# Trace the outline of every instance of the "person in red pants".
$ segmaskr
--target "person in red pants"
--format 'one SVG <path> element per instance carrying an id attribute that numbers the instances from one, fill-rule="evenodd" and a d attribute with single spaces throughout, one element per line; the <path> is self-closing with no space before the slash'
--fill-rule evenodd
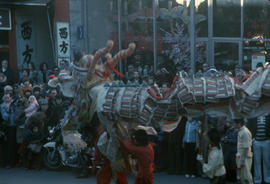
<path id="1" fill-rule="evenodd" d="M 125 147 L 128 151 L 136 157 L 138 166 L 138 170 L 135 181 L 135 184 L 153 184 L 154 180 L 154 176 L 153 172 L 154 168 L 153 166 L 154 156 L 154 152 L 151 144 L 149 144 L 147 134 L 145 130 L 141 129 L 137 130 L 132 134 L 131 139 L 127 139 L 127 140 L 123 142 L 119 137 L 118 139 L 121 145 Z"/>
<path id="2" fill-rule="evenodd" d="M 97 173 L 96 180 L 97 178 L 97 184 L 109 184 L 111 183 L 112 175 L 112 170 L 110 165 L 110 161 L 103 155 L 100 152 L 96 146 L 95 159 L 95 163 L 94 163 L 92 172 L 95 173 L 96 163 L 100 162 L 102 158 L 104 160 L 104 164 L 101 167 Z M 128 184 L 128 182 L 126 178 L 125 173 L 121 172 L 117 172 L 117 177 L 116 184 Z"/>

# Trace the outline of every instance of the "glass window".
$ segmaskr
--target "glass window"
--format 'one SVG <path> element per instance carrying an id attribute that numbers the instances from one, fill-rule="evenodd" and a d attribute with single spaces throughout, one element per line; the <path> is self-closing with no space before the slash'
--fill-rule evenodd
<path id="1" fill-rule="evenodd" d="M 202 72 L 202 67 L 203 63 L 206 63 L 207 59 L 207 42 L 197 42 L 196 45 L 196 52 L 195 50 L 196 58 L 195 56 L 196 60 L 195 71 L 198 72 Z"/>
<path id="2" fill-rule="evenodd" d="M 268 1 L 247 0 L 246 0 L 244 2 L 244 37 L 247 38 L 269 38 L 270 36 L 270 21 L 269 23 L 270 17 L 270 2 Z"/>
<path id="3" fill-rule="evenodd" d="M 159 0 L 159 6 L 157 24 L 157 49 L 159 57 L 158 58 L 158 68 L 166 66 L 167 70 L 170 67 L 172 71 L 174 67 L 178 70 L 182 70 L 185 69 L 189 70 L 190 66 L 190 43 L 188 30 L 190 17 L 189 14 L 189 9 L 187 1 L 183 0 L 184 1 L 177 1 L 165 0 L 163 1 Z M 166 59 L 161 60 L 162 57 Z"/>
<path id="4" fill-rule="evenodd" d="M 171 82 L 174 76 L 175 76 L 176 70 L 179 70 L 179 64 L 177 64 L 177 53 L 173 50 L 173 46 L 176 46 L 177 42 L 170 42 L 173 40 L 177 40 L 175 36 L 169 33 L 176 32 L 179 36 L 177 37 L 182 38 L 188 36 L 188 22 L 189 18 L 188 13 L 188 7 L 182 2 L 178 3 L 174 0 L 159 0 L 159 4 L 157 12 L 157 40 L 156 44 L 157 48 L 157 70 L 158 74 L 162 68 L 166 68 L 169 73 L 166 77 L 167 82 Z M 177 25 L 183 26 L 181 30 L 182 33 L 179 32 L 179 29 L 177 29 Z M 187 38 L 181 40 L 187 42 L 188 42 Z M 190 58 L 188 53 L 187 57 Z M 179 38 L 178 41 L 181 41 Z"/>
<path id="5" fill-rule="evenodd" d="M 150 74 L 153 70 L 153 51 L 152 53 L 153 45 L 153 21 L 152 0 L 135 0 L 137 1 L 122 0 L 121 9 L 121 31 L 122 49 L 128 48 L 128 43 L 135 42 L 136 46 L 135 52 L 129 57 L 123 61 L 123 70 L 125 74 L 130 69 L 135 70 L 139 70 L 141 75 L 143 70 L 145 67 Z M 118 42 L 118 13 L 117 0 L 114 0 L 113 3 L 114 20 L 116 29 L 112 34 L 113 39 Z M 114 50 L 116 53 L 118 50 L 118 46 Z"/>
<path id="6" fill-rule="evenodd" d="M 266 42 L 262 40 L 257 41 L 253 41 L 246 40 L 243 44 L 243 66 L 244 66 L 249 70 L 253 69 L 256 64 L 254 64 L 260 60 L 264 60 L 263 63 L 266 61 L 269 61 L 270 46 L 270 42 L 268 41 Z M 263 56 L 265 57 L 262 57 Z"/>
<path id="7" fill-rule="evenodd" d="M 215 50 L 214 54 L 215 62 L 216 69 L 224 71 L 232 71 L 234 68 L 238 63 L 238 54 L 239 48 L 238 43 L 215 43 Z"/>
<path id="8" fill-rule="evenodd" d="M 216 37 L 240 37 L 241 13 L 240 0 L 213 0 L 213 5 L 214 11 L 213 19 L 214 25 L 213 23 L 214 35 Z"/>
<path id="9" fill-rule="evenodd" d="M 199 37 L 207 37 L 208 35 L 208 1 L 206 0 L 196 0 L 195 3 L 195 25 L 198 38 Z"/>

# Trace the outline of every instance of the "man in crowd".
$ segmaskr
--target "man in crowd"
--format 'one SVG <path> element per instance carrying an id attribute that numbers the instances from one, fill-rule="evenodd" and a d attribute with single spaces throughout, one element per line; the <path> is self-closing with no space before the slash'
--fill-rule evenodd
<path id="1" fill-rule="evenodd" d="M 266 184 L 270 184 L 270 132 L 270 115 L 266 114 L 253 119 L 252 118 L 249 122 L 249 126 L 248 126 L 251 131 L 252 135 L 254 136 L 253 141 L 254 162 L 254 183 L 257 184 L 261 184 L 262 182 L 262 178 L 264 178 L 264 183 Z M 262 177 L 262 165 L 263 167 L 263 176 L 265 177 Z"/>
<path id="2" fill-rule="evenodd" d="M 237 144 L 238 130 L 233 126 L 231 121 L 227 121 L 225 127 L 226 131 L 224 136 L 223 139 L 223 146 L 224 158 L 224 162 L 226 169 L 226 178 L 230 181 L 236 181 L 236 163 L 235 156 L 237 152 Z"/>
<path id="3" fill-rule="evenodd" d="M 236 157 L 236 162 L 238 171 L 238 175 L 240 178 L 241 184 L 253 184 L 252 173 L 251 175 L 252 157 L 251 147 L 252 145 L 252 137 L 251 133 L 248 129 L 244 124 L 244 120 L 242 119 L 236 119 L 235 121 L 234 119 L 235 125 L 235 127 L 238 128 L 239 132 L 238 133 L 237 152 Z"/>
<path id="4" fill-rule="evenodd" d="M 202 71 L 203 73 L 207 73 L 208 72 L 210 68 L 208 64 L 209 63 L 204 63 L 202 66 Z"/>
<path id="5" fill-rule="evenodd" d="M 8 62 L 9 61 L 5 59 L 1 61 L 1 71 L 7 78 L 7 82 L 9 85 L 13 85 L 14 83 L 14 79 L 13 72 L 9 67 Z"/>
<path id="6" fill-rule="evenodd" d="M 199 124 L 198 120 L 194 119 L 190 116 L 188 116 L 187 119 L 184 136 L 183 138 L 184 158 L 184 167 L 185 177 L 187 178 L 192 177 L 190 178 L 195 178 L 196 172 L 196 150 L 198 147 L 198 140 Z"/>

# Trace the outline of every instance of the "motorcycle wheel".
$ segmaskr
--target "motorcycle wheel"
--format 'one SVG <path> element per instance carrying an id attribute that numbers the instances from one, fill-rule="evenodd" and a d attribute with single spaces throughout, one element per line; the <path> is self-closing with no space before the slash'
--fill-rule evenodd
<path id="1" fill-rule="evenodd" d="M 61 158 L 58 151 L 55 151 L 54 148 L 45 148 L 43 152 L 43 162 L 45 166 L 49 169 L 54 170 L 56 170 L 62 167 L 61 160 Z"/>

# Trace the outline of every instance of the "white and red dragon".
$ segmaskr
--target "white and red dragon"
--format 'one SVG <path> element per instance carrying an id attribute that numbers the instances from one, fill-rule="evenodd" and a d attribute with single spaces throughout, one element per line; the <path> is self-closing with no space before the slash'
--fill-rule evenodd
<path id="1" fill-rule="evenodd" d="M 107 46 L 99 50 L 93 55 L 84 55 L 78 64 L 73 67 L 72 75 L 62 73 L 48 83 L 52 86 L 60 86 L 62 93 L 66 96 L 75 98 L 75 111 L 78 116 L 83 110 L 87 112 L 87 120 L 90 122 L 96 112 L 100 121 L 106 129 L 109 135 L 101 140 L 99 145 L 102 153 L 106 155 L 111 162 L 112 168 L 116 170 L 120 170 L 124 167 L 116 135 L 125 136 L 128 130 L 139 125 L 156 127 L 165 125 L 169 122 L 177 122 L 181 116 L 199 116 L 205 114 L 212 116 L 226 116 L 231 118 L 246 117 L 254 117 L 269 111 L 270 103 L 270 66 L 267 65 L 254 71 L 248 79 L 243 84 L 236 84 L 230 76 L 217 73 L 217 74 L 206 77 L 184 77 L 183 72 L 178 72 L 166 96 L 160 97 L 155 88 L 136 84 L 127 86 L 121 83 L 108 79 L 114 71 L 117 75 L 121 75 L 115 68 L 119 60 L 132 54 L 135 49 L 135 44 L 131 43 L 128 48 L 117 53 L 114 57 L 109 53 L 113 46 L 113 41 L 108 41 Z M 106 63 L 100 63 L 100 59 L 104 56 L 106 57 Z"/>

